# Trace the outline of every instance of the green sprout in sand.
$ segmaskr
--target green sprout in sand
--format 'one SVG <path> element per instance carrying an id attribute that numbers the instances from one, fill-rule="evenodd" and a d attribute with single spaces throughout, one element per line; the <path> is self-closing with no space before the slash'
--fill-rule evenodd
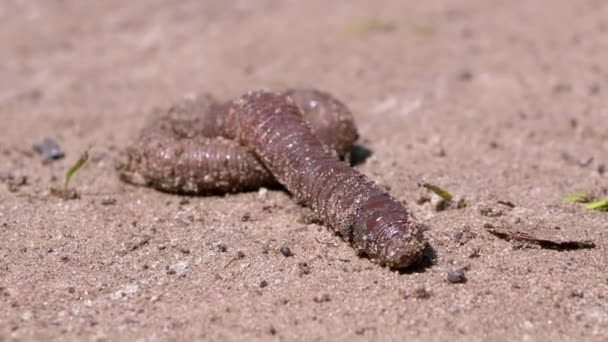
<path id="1" fill-rule="evenodd" d="M 90 146 L 89 148 L 84 151 L 81 155 L 79 159 L 69 168 L 65 175 L 64 188 L 67 190 L 70 181 L 75 172 L 76 172 L 85 164 L 89 157 L 89 152 L 91 148 Z"/>

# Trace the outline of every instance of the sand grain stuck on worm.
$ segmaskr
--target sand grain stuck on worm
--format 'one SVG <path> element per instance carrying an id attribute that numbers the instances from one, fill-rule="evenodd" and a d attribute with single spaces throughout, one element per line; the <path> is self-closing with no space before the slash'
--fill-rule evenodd
<path id="1" fill-rule="evenodd" d="M 423 228 L 407 208 L 359 172 L 339 159 L 351 150 L 357 134 L 351 113 L 346 106 L 327 93 L 312 89 L 291 89 L 279 93 L 260 91 L 250 92 L 232 101 L 219 103 L 209 95 L 201 95 L 173 107 L 167 112 L 155 115 L 132 146 L 128 147 L 117 165 L 121 179 L 134 184 L 151 186 L 162 191 L 193 194 L 207 194 L 240 191 L 280 183 L 301 203 L 313 209 L 323 223 L 335 231 L 357 251 L 379 265 L 395 268 L 407 267 L 420 259 L 424 245 Z"/>

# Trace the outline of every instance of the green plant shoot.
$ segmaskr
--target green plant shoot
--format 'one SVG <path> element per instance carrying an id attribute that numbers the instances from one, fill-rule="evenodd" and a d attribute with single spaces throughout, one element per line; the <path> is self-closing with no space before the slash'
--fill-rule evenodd
<path id="1" fill-rule="evenodd" d="M 89 148 L 84 151 L 81 155 L 79 159 L 68 169 L 65 175 L 65 180 L 64 185 L 67 190 L 70 181 L 75 172 L 76 172 L 85 164 L 89 157 L 89 152 L 91 148 L 90 146 Z"/>

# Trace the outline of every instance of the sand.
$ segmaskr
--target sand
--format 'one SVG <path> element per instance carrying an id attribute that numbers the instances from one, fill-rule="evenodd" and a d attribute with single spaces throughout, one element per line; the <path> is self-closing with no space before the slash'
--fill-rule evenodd
<path id="1" fill-rule="evenodd" d="M 608 214 L 561 201 L 565 195 L 588 188 L 608 198 L 608 4 L 602 1 L 371 1 L 117 1 L 4 1 L 0 3 L 0 222 L 0 341 L 25 340 L 294 340 L 477 341 L 608 340 Z M 152 109 L 166 106 L 189 94 L 207 91 L 227 100 L 251 89 L 279 89 L 290 86 L 312 86 L 331 92 L 351 107 L 360 130 L 360 144 L 373 153 L 356 167 L 406 203 L 426 226 L 429 248 L 421 265 L 401 272 L 380 268 L 356 253 L 280 189 L 207 197 L 183 197 L 125 184 L 117 178 L 113 159 L 135 136 Z M 488 226 L 503 226 L 575 240 L 593 240 L 595 248 L 559 250 L 490 235 Z M 430 182 L 466 199 L 468 207 L 438 211 L 430 204 L 416 201 L 430 193 L 418 183 Z M 61 187 L 64 173 L 90 145 L 91 158 L 69 183 L 81 197 L 67 201 L 51 194 L 51 187 Z M 66 156 L 48 163 L 31 148 L 45 137 L 54 138 Z"/>

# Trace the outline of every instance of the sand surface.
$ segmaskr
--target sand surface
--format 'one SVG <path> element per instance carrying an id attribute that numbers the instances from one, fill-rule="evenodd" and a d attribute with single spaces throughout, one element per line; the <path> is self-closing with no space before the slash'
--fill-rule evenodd
<path id="1" fill-rule="evenodd" d="M 608 198 L 608 3 L 599 0 L 463 1 L 322 1 L 227 0 L 223 1 L 42 1 L 0 1 L 0 314 L 0 340 L 290 340 L 475 341 L 608 340 L 608 213 L 585 210 L 581 205 L 561 202 L 563 196 L 586 188 Z M 285 191 L 273 190 L 209 197 L 183 197 L 125 184 L 117 179 L 112 161 L 144 124 L 147 113 L 195 92 L 207 91 L 226 99 L 256 88 L 279 89 L 289 86 L 312 86 L 329 91 L 349 105 L 355 116 L 363 145 L 373 152 L 358 168 L 406 203 L 429 228 L 426 234 L 430 246 L 423 265 L 400 273 L 384 269 L 359 256 L 330 230 L 307 219 L 311 213 L 295 203 Z M 595 249 L 555 250 L 520 241 L 507 241 L 487 232 L 489 225 L 547 234 L 566 239 L 594 241 Z M 415 203 L 429 192 L 417 186 L 420 181 L 434 183 L 467 200 L 467 208 L 435 211 L 430 204 Z M 51 194 L 50 187 L 60 186 L 64 173 L 90 144 L 91 160 L 71 179 L 81 198 L 65 201 Z M 56 139 L 66 157 L 49 163 L 31 149 L 45 137 Z M 466 283 L 448 283 L 448 270 L 465 270 Z M 286 257 L 279 250 L 288 246 L 294 255 Z"/>

